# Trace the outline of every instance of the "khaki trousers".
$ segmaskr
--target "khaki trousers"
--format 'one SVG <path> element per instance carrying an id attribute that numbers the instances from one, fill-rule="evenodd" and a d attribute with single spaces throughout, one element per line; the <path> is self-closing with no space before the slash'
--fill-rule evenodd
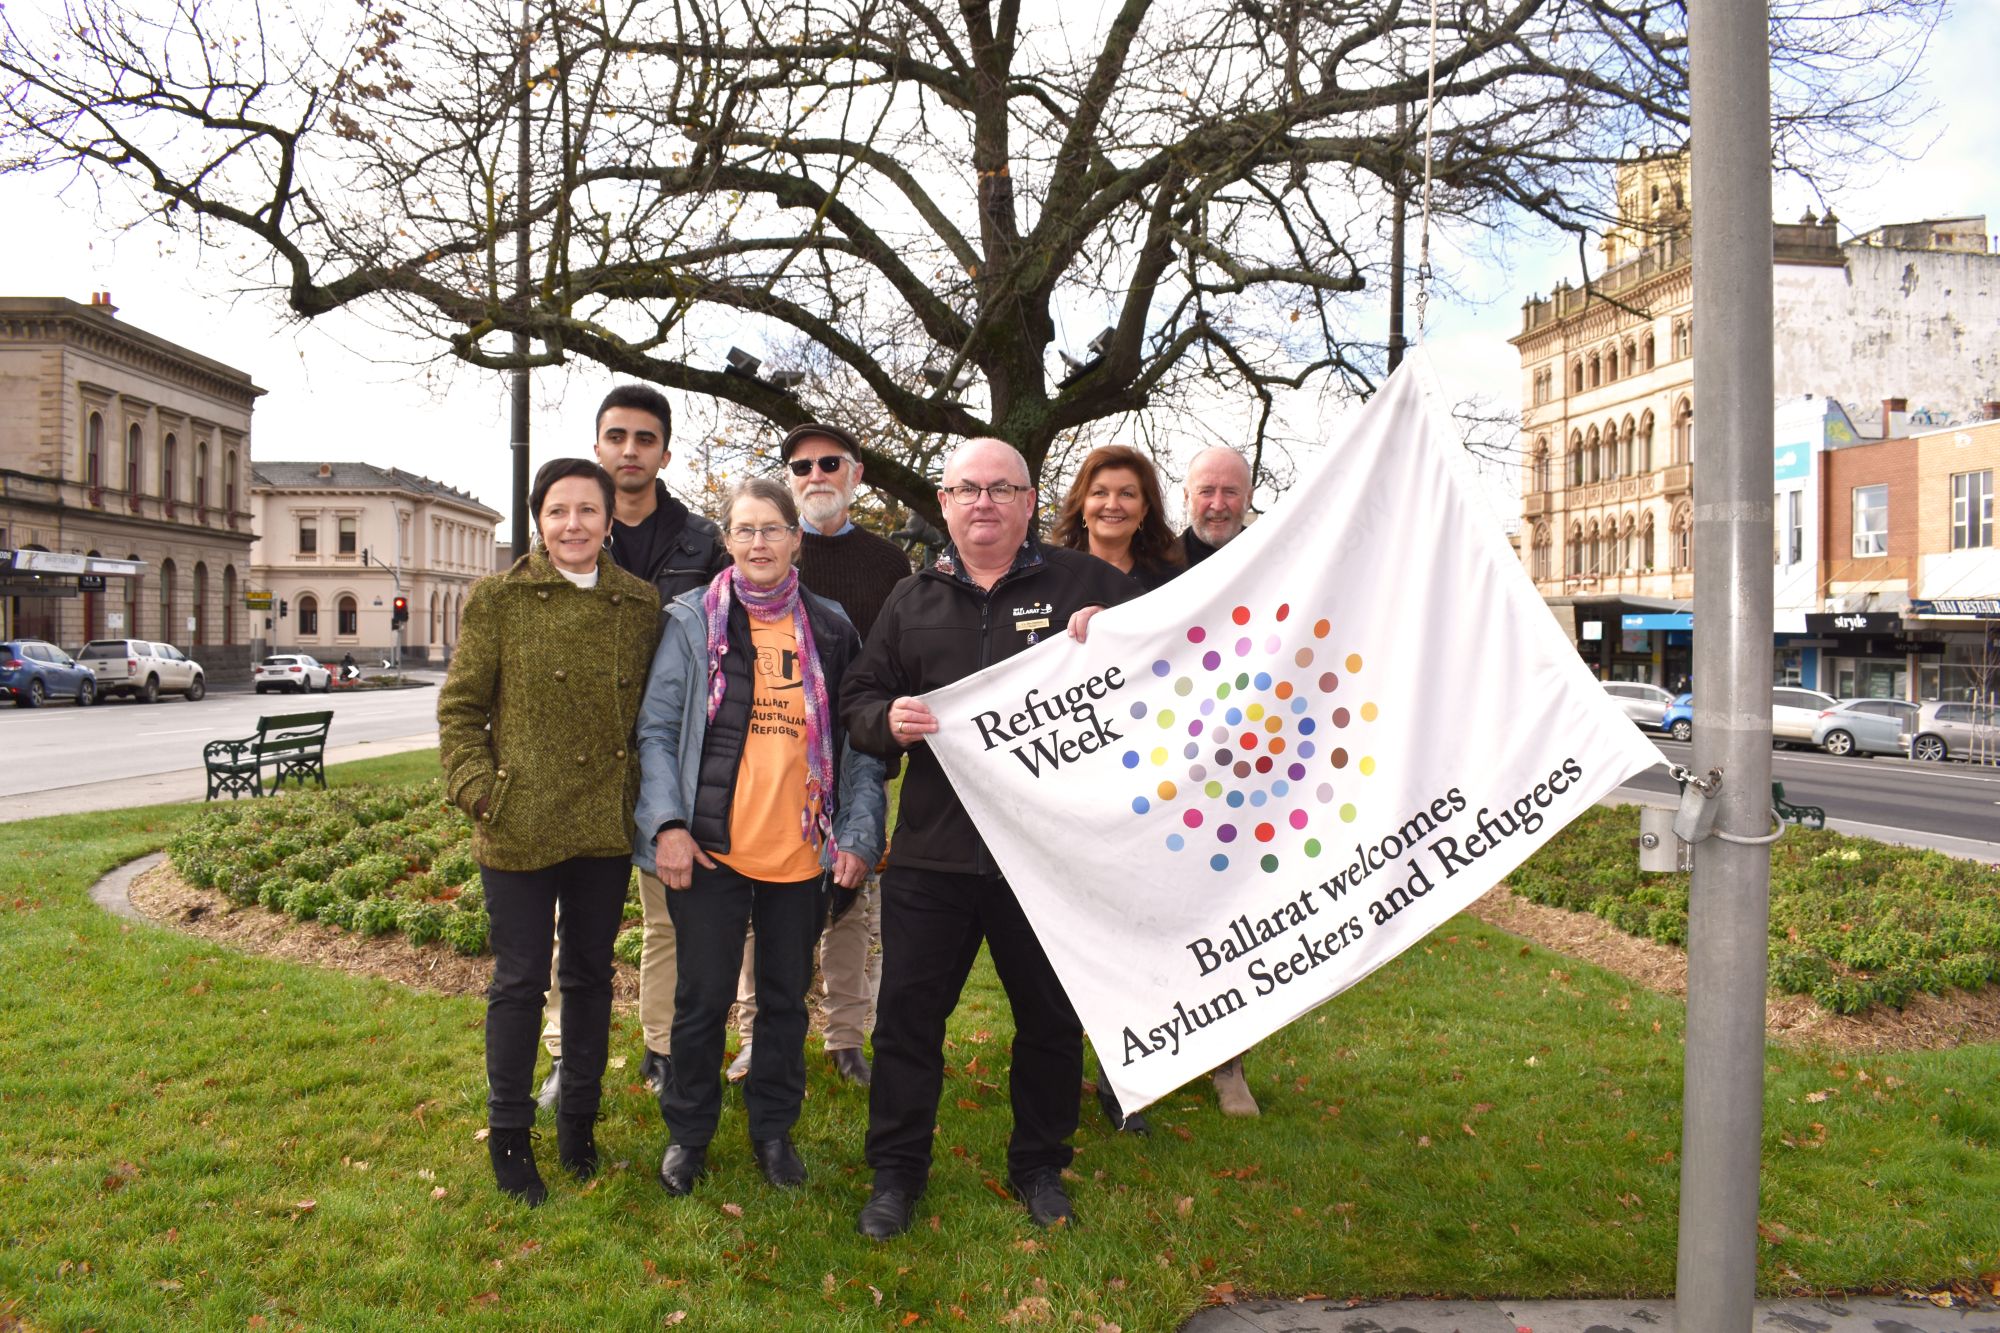
<path id="1" fill-rule="evenodd" d="M 670 1056 L 677 980 L 676 934 L 667 910 L 664 884 L 654 873 L 641 869 L 639 875 L 644 934 L 641 957 L 639 1009 L 646 1050 Z M 552 1057 L 562 1057 L 560 992 L 550 989 L 542 1041 Z M 552 950 L 551 975 L 560 956 L 560 946 Z"/>
<path id="2" fill-rule="evenodd" d="M 822 934 L 819 959 L 826 1018 L 825 1045 L 826 1050 L 861 1049 L 874 1025 L 874 1010 L 881 979 L 881 904 L 879 882 L 872 874 L 865 882 L 856 903 Z M 738 1030 L 744 1043 L 750 1039 L 756 1014 L 753 930 L 747 933 L 743 967 L 739 973 L 737 997 Z"/>

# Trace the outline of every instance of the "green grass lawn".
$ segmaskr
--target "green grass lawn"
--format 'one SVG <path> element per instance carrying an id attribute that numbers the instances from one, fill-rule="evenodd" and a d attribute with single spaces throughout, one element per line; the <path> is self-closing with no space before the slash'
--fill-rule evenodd
<path id="1" fill-rule="evenodd" d="M 865 1196 L 865 1095 L 836 1083 L 817 1055 L 798 1143 L 814 1175 L 806 1190 L 780 1197 L 754 1171 L 733 1094 L 703 1183 L 691 1199 L 667 1199 L 652 1175 L 666 1138 L 653 1102 L 637 1085 L 637 1023 L 618 1020 L 602 1148 L 613 1169 L 588 1188 L 557 1182 L 552 1133 L 541 1148 L 552 1200 L 530 1213 L 494 1193 L 483 1143 L 482 1006 L 253 957 L 104 915 L 85 899 L 95 877 L 165 842 L 192 806 L 0 824 L 0 1321 L 32 1329 L 559 1328 L 712 1329 L 992 1327 L 1011 1315 L 1055 1327 L 1170 1329 L 1224 1284 L 1238 1292 L 1531 1297 L 1666 1293 L 1674 1281 L 1682 1011 L 1673 1002 L 1461 918 L 1391 966 L 1258 1048 L 1248 1062 L 1265 1115 L 1225 1121 L 1204 1082 L 1156 1107 L 1152 1139 L 1110 1137 L 1087 1104 L 1072 1188 L 1083 1226 L 1046 1236 L 993 1192 L 1005 1171 L 1007 1032 L 1005 998 L 982 965 L 954 1021 L 934 1178 L 913 1234 L 882 1247 L 855 1236 L 851 1216 Z M 1860 1059 L 1772 1049 L 1769 1055 L 1761 1270 L 1765 1291 L 1938 1285 L 2000 1272 L 2000 1048 Z M 340 767 L 336 782 L 401 782 L 431 773 L 427 752 Z"/>

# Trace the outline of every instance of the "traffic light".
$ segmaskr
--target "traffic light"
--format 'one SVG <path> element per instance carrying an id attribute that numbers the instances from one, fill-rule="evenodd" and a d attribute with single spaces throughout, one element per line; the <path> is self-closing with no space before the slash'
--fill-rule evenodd
<path id="1" fill-rule="evenodd" d="M 393 600 L 392 620 L 391 625 L 392 629 L 401 629 L 407 622 L 409 617 L 408 608 L 408 598 L 398 595 Z"/>
<path id="2" fill-rule="evenodd" d="M 278 605 L 278 614 L 279 618 L 285 618 L 288 614 L 288 600 L 281 598 Z"/>

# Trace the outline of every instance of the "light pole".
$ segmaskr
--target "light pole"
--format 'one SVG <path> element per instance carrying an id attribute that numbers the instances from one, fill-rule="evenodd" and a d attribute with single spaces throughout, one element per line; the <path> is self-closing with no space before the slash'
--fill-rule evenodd
<path id="1" fill-rule="evenodd" d="M 369 548 L 363 548 L 362 557 L 365 567 L 372 564 L 383 569 L 391 574 L 396 593 L 393 603 L 399 610 L 407 607 L 400 578 L 399 561 L 397 566 L 391 566 L 373 557 Z M 395 610 L 392 610 L 392 628 L 394 635 L 392 646 L 392 665 L 400 670 L 400 658 L 402 627 Z"/>

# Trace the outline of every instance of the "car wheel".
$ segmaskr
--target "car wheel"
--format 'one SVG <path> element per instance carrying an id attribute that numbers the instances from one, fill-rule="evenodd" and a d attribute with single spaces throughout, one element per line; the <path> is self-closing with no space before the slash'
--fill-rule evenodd
<path id="1" fill-rule="evenodd" d="M 1827 733 L 1822 742 L 1825 752 L 1838 757 L 1845 757 L 1854 753 L 1854 742 L 1852 736 L 1845 731 L 1836 729 Z"/>
<path id="2" fill-rule="evenodd" d="M 186 693 L 186 697 L 189 702 L 198 702 L 205 696 L 205 682 L 203 676 L 198 674 L 193 679 Z"/>
<path id="3" fill-rule="evenodd" d="M 95 703 L 97 698 L 94 679 L 86 678 L 79 683 L 76 699 L 77 707 L 89 707 Z"/>
<path id="4" fill-rule="evenodd" d="M 331 673 L 328 674 L 319 687 L 319 692 L 323 694 L 330 693 L 332 681 Z"/>
<path id="5" fill-rule="evenodd" d="M 1678 719 L 1671 725 L 1670 734 L 1676 741 L 1687 741 L 1691 739 L 1692 733 L 1691 721 L 1684 719 Z"/>
<path id="6" fill-rule="evenodd" d="M 267 684 L 260 683 L 255 685 L 254 692 L 259 695 L 267 694 Z"/>
<path id="7" fill-rule="evenodd" d="M 39 678 L 30 680 L 25 691 L 19 698 L 21 706 L 32 708 L 40 707 L 44 703 L 46 696 L 45 686 Z"/>
<path id="8" fill-rule="evenodd" d="M 1928 762 L 1942 762 L 1947 756 L 1947 747 L 1942 738 L 1929 734 L 1917 736 L 1912 746 L 1912 754 L 1914 758 Z"/>
<path id="9" fill-rule="evenodd" d="M 159 692 L 159 684 L 157 676 L 149 675 L 140 692 L 140 698 L 147 704 L 157 703 Z"/>

